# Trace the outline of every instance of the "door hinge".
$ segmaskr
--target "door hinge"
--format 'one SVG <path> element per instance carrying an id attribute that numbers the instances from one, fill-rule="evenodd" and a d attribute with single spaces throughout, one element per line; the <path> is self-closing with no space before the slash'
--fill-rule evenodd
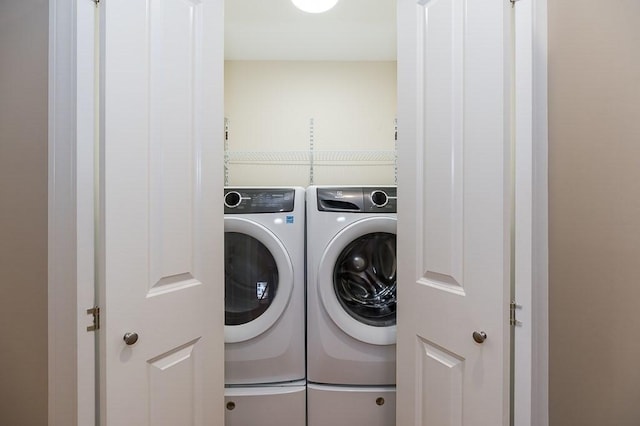
<path id="1" fill-rule="evenodd" d="M 522 308 L 522 305 L 517 305 L 514 299 L 510 304 L 509 324 L 514 327 L 522 325 L 522 322 L 517 320 L 516 314 L 516 310 Z"/>
<path id="2" fill-rule="evenodd" d="M 86 310 L 87 314 L 88 315 L 92 315 L 93 317 L 93 324 L 89 326 L 87 326 L 87 332 L 90 332 L 95 331 L 100 329 L 100 308 L 97 306 L 94 307 Z"/>

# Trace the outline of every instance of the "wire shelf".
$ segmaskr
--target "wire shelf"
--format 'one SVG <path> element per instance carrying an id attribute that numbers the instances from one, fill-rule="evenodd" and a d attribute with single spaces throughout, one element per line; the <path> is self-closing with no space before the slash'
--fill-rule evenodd
<path id="1" fill-rule="evenodd" d="M 310 156 L 309 151 L 230 151 L 228 152 L 230 163 L 277 163 L 279 164 L 288 163 L 298 164 L 301 163 L 305 164 L 309 162 Z"/>
<path id="2" fill-rule="evenodd" d="M 295 166 L 308 168 L 309 180 L 310 185 L 314 183 L 314 168 L 350 166 L 361 167 L 392 167 L 395 181 L 397 182 L 397 123 L 394 119 L 394 150 L 316 150 L 314 119 L 309 119 L 309 150 L 287 151 L 235 151 L 229 149 L 229 133 L 230 123 L 229 119 L 225 117 L 225 133 L 224 160 L 225 186 L 229 183 L 230 166 L 234 165 L 243 166 L 259 165 L 264 166 Z"/>
<path id="3" fill-rule="evenodd" d="M 253 164 L 276 165 L 307 165 L 313 160 L 314 164 L 319 166 L 326 165 L 382 165 L 386 164 L 391 165 L 395 164 L 396 155 L 394 151 L 227 151 L 228 161 L 232 164 Z"/>

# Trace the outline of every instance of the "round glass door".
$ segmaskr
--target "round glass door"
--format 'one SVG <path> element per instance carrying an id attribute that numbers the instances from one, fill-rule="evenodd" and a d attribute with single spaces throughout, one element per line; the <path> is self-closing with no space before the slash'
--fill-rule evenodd
<path id="1" fill-rule="evenodd" d="M 396 262 L 396 221 L 395 217 L 373 216 L 352 223 L 340 231 L 327 245 L 318 267 L 317 290 L 325 310 L 334 323 L 348 335 L 363 342 L 378 345 L 388 345 L 396 343 Z"/>
<path id="2" fill-rule="evenodd" d="M 377 232 L 360 236 L 345 247 L 337 258 L 334 269 L 333 284 L 337 299 L 345 311 L 355 319 L 365 324 L 376 327 L 384 327 L 396 325 L 396 234 Z"/>
<path id="3" fill-rule="evenodd" d="M 226 232 L 224 241 L 225 247 L 225 325 L 235 326 L 247 323 L 256 319 L 266 311 L 272 303 L 277 293 L 278 281 L 278 269 L 274 258 L 265 246 L 258 240 L 246 234 L 235 232 Z"/>
<path id="4" fill-rule="evenodd" d="M 273 326 L 285 311 L 293 289 L 293 267 L 287 251 L 281 242 L 269 229 L 254 221 L 236 217 L 225 217 L 225 342 L 232 343 L 245 341 L 260 335 Z"/>

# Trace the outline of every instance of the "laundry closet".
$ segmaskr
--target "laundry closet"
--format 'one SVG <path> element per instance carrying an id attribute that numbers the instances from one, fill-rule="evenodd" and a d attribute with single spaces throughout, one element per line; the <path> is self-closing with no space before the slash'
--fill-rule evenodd
<path id="1" fill-rule="evenodd" d="M 318 426 L 323 424 L 389 426 L 395 423 L 395 340 L 397 132 L 396 111 L 397 97 L 395 1 L 340 1 L 326 13 L 308 13 L 297 9 L 290 0 L 227 0 L 225 6 L 224 160 L 225 240 L 225 415 L 228 426 L 272 425 Z"/>
<path id="2" fill-rule="evenodd" d="M 395 165 L 396 61 L 235 60 L 228 58 L 225 62 L 225 112 L 226 118 L 225 185 L 271 185 L 352 184 L 356 185 L 395 184 Z"/>

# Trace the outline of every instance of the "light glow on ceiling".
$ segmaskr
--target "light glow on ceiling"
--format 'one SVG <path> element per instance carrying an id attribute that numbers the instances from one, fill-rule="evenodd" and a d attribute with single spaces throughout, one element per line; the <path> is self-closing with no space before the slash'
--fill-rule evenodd
<path id="1" fill-rule="evenodd" d="M 299 9 L 305 12 L 312 13 L 322 13 L 327 11 L 334 7 L 337 4 L 338 0 L 292 0 L 292 3 Z"/>

